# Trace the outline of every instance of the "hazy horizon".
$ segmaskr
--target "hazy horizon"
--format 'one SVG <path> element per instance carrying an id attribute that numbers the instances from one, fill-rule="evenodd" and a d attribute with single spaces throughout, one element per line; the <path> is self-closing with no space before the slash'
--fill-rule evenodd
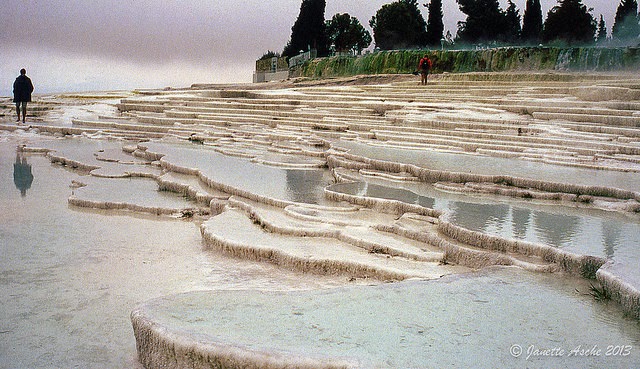
<path id="1" fill-rule="evenodd" d="M 0 96 L 11 96 L 12 84 L 20 69 L 25 67 L 36 88 L 35 93 L 43 93 L 144 88 L 187 87 L 194 83 L 236 83 L 251 82 L 256 59 L 269 50 L 281 52 L 290 37 L 291 28 L 299 13 L 301 0 L 270 0 L 259 2 L 244 0 L 219 0 L 215 2 L 170 0 L 164 1 L 141 0 L 132 3 L 106 0 L 47 0 L 36 2 L 6 2 L 0 20 Z M 369 20 L 382 5 L 393 2 L 392 0 L 350 1 L 327 0 L 325 18 L 330 19 L 335 13 L 348 13 L 356 17 L 369 30 Z M 593 8 L 592 14 L 596 19 L 602 13 L 610 31 L 619 1 L 599 0 L 583 0 L 583 4 Z M 458 21 L 464 18 L 454 0 L 443 0 L 444 27 L 455 36 Z M 557 0 L 541 0 L 544 17 Z M 522 17 L 526 0 L 514 0 Z M 506 9 L 507 0 L 500 0 L 501 6 Z M 421 9 L 426 20 L 427 8 Z"/>

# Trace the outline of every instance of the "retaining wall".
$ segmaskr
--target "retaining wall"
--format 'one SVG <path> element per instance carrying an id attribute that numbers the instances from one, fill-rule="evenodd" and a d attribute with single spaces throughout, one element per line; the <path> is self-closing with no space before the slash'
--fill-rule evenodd
<path id="1" fill-rule="evenodd" d="M 598 48 L 594 47 L 574 48 L 526 47 L 510 47 L 478 50 L 402 50 L 378 52 L 356 57 L 344 56 L 314 59 L 299 67 L 293 74 L 305 77 L 320 78 L 357 75 L 380 74 L 405 74 L 415 72 L 421 57 L 428 53 L 433 61 L 433 73 L 442 73 L 520 71 L 615 71 L 623 70 L 634 71 L 640 70 L 640 48 Z"/>

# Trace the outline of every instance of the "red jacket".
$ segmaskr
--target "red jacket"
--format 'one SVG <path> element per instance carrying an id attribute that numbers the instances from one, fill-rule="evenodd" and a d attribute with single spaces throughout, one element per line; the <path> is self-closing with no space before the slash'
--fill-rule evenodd
<path id="1" fill-rule="evenodd" d="M 419 70 L 430 70 L 432 66 L 432 62 L 428 57 L 424 57 L 420 60 L 419 65 Z"/>

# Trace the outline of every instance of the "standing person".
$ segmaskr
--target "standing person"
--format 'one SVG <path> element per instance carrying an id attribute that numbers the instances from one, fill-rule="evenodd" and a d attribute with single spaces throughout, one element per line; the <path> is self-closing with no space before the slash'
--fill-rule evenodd
<path id="1" fill-rule="evenodd" d="M 17 116 L 18 116 L 17 122 L 21 121 L 20 120 L 20 115 L 22 111 L 22 122 L 25 123 L 27 107 L 27 103 L 31 101 L 31 95 L 34 89 L 32 82 L 29 77 L 26 76 L 26 71 L 24 68 L 20 70 L 20 76 L 17 77 L 13 85 L 14 100 L 13 100 L 16 105 Z"/>
<path id="2" fill-rule="evenodd" d="M 418 68 L 420 72 L 421 76 L 421 82 L 422 86 L 427 84 L 428 75 L 432 66 L 432 62 L 428 56 L 429 55 L 426 55 L 421 59 L 420 60 Z"/>

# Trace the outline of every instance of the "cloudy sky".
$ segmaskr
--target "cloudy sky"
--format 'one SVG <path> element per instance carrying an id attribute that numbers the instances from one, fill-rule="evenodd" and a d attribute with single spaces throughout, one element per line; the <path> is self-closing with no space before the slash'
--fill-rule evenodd
<path id="1" fill-rule="evenodd" d="M 251 82 L 255 60 L 269 50 L 281 52 L 290 36 L 291 28 L 299 13 L 301 0 L 70 0 L 2 0 L 0 15 L 0 96 L 10 96 L 12 83 L 21 67 L 26 68 L 36 87 L 36 92 L 46 93 L 53 92 L 142 88 L 183 87 L 196 83 Z M 325 18 L 330 18 L 337 13 L 348 13 L 358 18 L 367 29 L 369 20 L 381 6 L 394 0 L 327 0 Z M 603 13 L 608 29 L 612 26 L 619 0 L 583 0 L 597 19 Z M 455 0 L 443 0 L 445 28 L 455 35 L 457 21 L 464 19 Z M 544 16 L 552 6 L 557 5 L 557 0 L 541 0 Z M 523 14 L 526 0 L 513 0 Z M 500 0 L 501 5 L 506 8 L 507 0 Z M 426 20 L 427 13 L 424 7 L 423 12 Z"/>

